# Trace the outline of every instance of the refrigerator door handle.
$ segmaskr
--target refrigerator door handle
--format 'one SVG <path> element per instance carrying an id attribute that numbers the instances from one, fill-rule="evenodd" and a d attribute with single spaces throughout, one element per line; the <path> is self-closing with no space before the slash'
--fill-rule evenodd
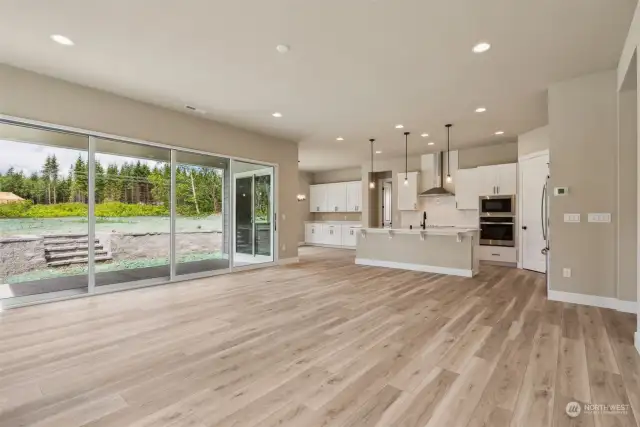
<path id="1" fill-rule="evenodd" d="M 545 218 L 546 203 L 545 202 L 547 188 L 547 184 L 545 183 L 542 190 L 541 203 L 541 222 L 542 228 L 543 238 L 545 241 L 547 240 Z"/>

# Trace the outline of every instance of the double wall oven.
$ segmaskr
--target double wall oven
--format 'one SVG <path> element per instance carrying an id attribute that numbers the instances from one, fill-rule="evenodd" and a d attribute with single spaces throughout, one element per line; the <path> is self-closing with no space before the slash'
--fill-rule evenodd
<path id="1" fill-rule="evenodd" d="M 482 196 L 479 201 L 480 215 L 480 245 L 515 247 L 515 196 Z"/>

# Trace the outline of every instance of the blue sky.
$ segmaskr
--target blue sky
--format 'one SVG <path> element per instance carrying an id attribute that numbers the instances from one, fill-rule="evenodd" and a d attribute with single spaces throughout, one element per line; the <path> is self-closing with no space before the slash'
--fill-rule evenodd
<path id="1" fill-rule="evenodd" d="M 40 171 L 48 155 L 55 154 L 59 162 L 61 175 L 66 176 L 70 168 L 80 153 L 85 162 L 89 154 L 83 151 L 40 145 L 2 140 L 0 140 L 0 173 L 4 174 L 11 166 L 17 171 L 21 170 L 27 175 Z M 96 157 L 104 167 L 111 163 L 115 163 L 120 166 L 127 161 L 130 162 L 139 160 L 120 156 L 96 153 Z M 150 160 L 142 160 L 142 162 L 147 164 L 151 169 L 158 163 Z"/>

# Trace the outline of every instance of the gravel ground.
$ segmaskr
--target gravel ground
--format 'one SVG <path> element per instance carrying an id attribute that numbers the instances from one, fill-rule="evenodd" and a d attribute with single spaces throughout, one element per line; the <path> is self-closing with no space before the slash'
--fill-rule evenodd
<path id="1" fill-rule="evenodd" d="M 13 284 L 30 281 L 60 277 L 64 277 L 82 274 L 87 274 L 87 265 L 80 265 L 71 267 L 57 268 L 50 268 L 12 276 L 6 279 L 6 283 Z M 167 258 L 148 258 L 150 259 L 124 260 L 118 262 L 96 263 L 96 272 L 103 272 L 124 270 L 167 265 L 169 262 Z M 179 256 L 178 262 L 185 262 L 198 261 L 210 259 L 222 259 L 222 253 L 218 252 L 216 253 L 195 253 Z"/>

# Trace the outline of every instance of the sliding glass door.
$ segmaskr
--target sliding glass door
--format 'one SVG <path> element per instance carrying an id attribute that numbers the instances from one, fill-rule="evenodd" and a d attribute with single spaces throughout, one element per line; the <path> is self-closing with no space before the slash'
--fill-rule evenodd
<path id="1" fill-rule="evenodd" d="M 233 160 L 229 158 L 149 143 L 58 130 L 0 120 L 0 215 L 0 309 L 43 301 L 152 285 L 231 271 L 235 268 L 274 262 L 277 229 L 274 200 L 274 166 Z"/>
<path id="2" fill-rule="evenodd" d="M 275 218 L 273 206 L 274 195 L 273 188 L 273 182 L 274 174 L 273 167 L 243 162 L 233 162 L 234 190 L 234 266 L 238 266 L 274 262 L 274 253 Z"/>
<path id="3" fill-rule="evenodd" d="M 90 248 L 95 249 L 97 255 L 102 255 L 102 245 L 90 239 L 88 207 L 91 179 L 88 172 L 89 137 L 85 136 L 5 123 L 0 123 L 0 220 L 0 307 L 25 301 L 35 301 L 56 298 L 61 298 L 87 293 L 89 281 L 89 258 Z"/>

